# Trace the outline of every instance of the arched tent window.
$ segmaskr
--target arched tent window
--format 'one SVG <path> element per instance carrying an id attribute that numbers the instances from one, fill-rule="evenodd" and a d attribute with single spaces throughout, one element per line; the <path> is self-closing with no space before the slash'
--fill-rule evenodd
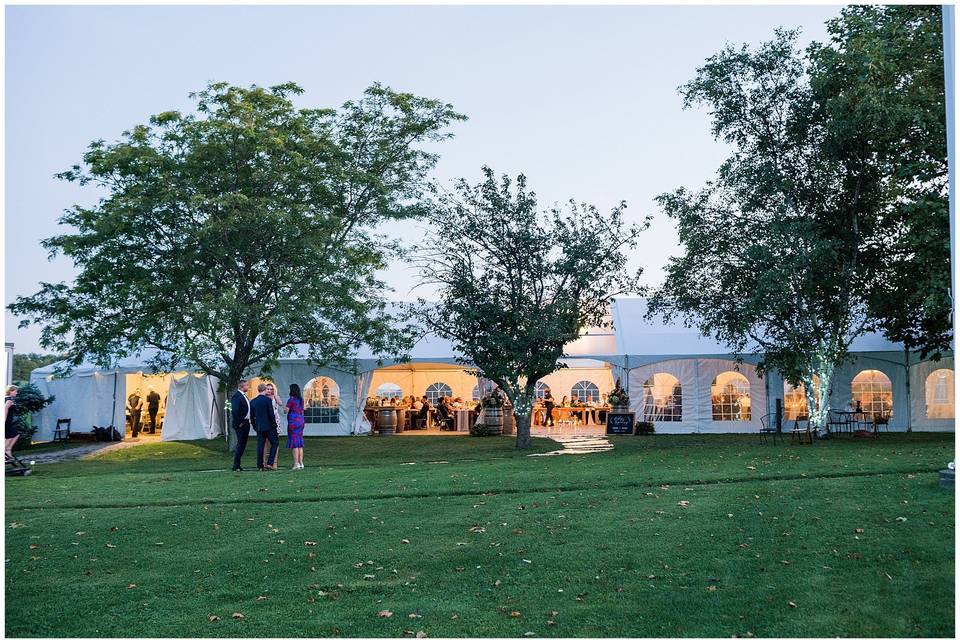
<path id="1" fill-rule="evenodd" d="M 715 378 L 711 387 L 712 403 L 712 413 L 714 421 L 751 421 L 751 409 L 750 386 L 749 382 L 745 376 L 735 371 L 728 371 L 722 373 Z"/>
<path id="2" fill-rule="evenodd" d="M 542 381 L 537 381 L 535 384 L 535 398 L 542 401 L 547 391 L 552 391 L 548 385 Z"/>
<path id="3" fill-rule="evenodd" d="M 892 384 L 889 378 L 882 372 L 878 370 L 863 370 L 853 378 L 851 385 L 851 393 L 854 406 L 859 405 L 868 419 L 875 417 L 893 417 L 893 399 Z"/>
<path id="4" fill-rule="evenodd" d="M 682 389 L 679 380 L 671 374 L 665 373 L 656 373 L 643 383 L 643 420 L 651 422 L 678 422 L 682 420 Z"/>
<path id="5" fill-rule="evenodd" d="M 387 382 L 378 386 L 374 395 L 379 398 L 400 398 L 404 395 L 401 387 L 393 382 Z"/>
<path id="6" fill-rule="evenodd" d="M 571 393 L 571 399 L 580 401 L 584 403 L 599 403 L 600 397 L 599 388 L 593 382 L 587 381 L 579 381 L 572 386 Z"/>
<path id="7" fill-rule="evenodd" d="M 477 401 L 481 399 L 481 397 L 490 393 L 498 386 L 492 381 L 484 379 L 481 379 L 473 388 L 471 396 L 473 401 Z"/>
<path id="8" fill-rule="evenodd" d="M 425 394 L 431 403 L 435 403 L 441 396 L 452 397 L 452 391 L 451 387 L 444 383 L 440 382 L 436 382 L 428 386 L 425 392 Z"/>
<path id="9" fill-rule="evenodd" d="M 955 411 L 954 372 L 949 369 L 939 369 L 932 372 L 926 379 L 925 386 L 926 408 L 926 418 L 931 419 L 954 419 Z"/>
<path id="10" fill-rule="evenodd" d="M 304 412 L 304 423 L 309 424 L 330 424 L 339 423 L 339 406 L 340 390 L 336 382 L 326 376 L 321 376 L 312 379 L 306 384 L 303 390 L 305 407 Z"/>
<path id="11" fill-rule="evenodd" d="M 808 410 L 805 393 L 805 386 L 802 382 L 799 387 L 795 387 L 785 379 L 784 384 L 784 420 L 795 420 L 800 416 L 804 416 L 808 414 Z M 813 379 L 814 383 L 816 408 L 819 408 L 820 378 L 814 374 Z"/>

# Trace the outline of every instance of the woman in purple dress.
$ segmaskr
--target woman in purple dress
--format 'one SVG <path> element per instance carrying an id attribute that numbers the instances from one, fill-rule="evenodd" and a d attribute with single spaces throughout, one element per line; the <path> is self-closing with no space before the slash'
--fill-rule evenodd
<path id="1" fill-rule="evenodd" d="M 289 397 L 286 406 L 287 411 L 288 433 L 286 448 L 292 449 L 294 462 L 293 469 L 303 469 L 303 451 L 304 443 L 303 439 L 304 423 L 304 402 L 299 385 L 291 383 Z"/>

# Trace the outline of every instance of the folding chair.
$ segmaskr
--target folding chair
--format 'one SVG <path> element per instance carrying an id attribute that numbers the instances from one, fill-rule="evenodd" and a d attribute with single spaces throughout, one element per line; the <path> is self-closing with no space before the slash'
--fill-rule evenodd
<path id="1" fill-rule="evenodd" d="M 799 444 L 803 444 L 804 436 L 807 440 L 807 444 L 813 444 L 813 434 L 810 428 L 809 416 L 805 415 L 800 415 L 795 419 L 793 427 L 790 432 L 791 436 L 791 441 L 795 438 L 797 438 Z"/>
<path id="2" fill-rule="evenodd" d="M 68 418 L 62 418 L 57 420 L 55 430 L 53 436 L 53 442 L 62 441 L 69 441 L 72 419 Z"/>

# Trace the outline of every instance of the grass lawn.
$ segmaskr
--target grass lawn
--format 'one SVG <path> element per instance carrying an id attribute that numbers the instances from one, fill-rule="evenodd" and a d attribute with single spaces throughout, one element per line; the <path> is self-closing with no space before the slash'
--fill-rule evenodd
<path id="1" fill-rule="evenodd" d="M 399 636 L 424 632 L 430 636 L 954 636 L 954 493 L 938 489 L 937 471 L 955 456 L 953 434 L 885 434 L 877 441 L 836 440 L 808 446 L 757 446 L 755 438 L 732 436 L 613 437 L 613 451 L 585 456 L 529 457 L 514 450 L 512 438 L 307 438 L 305 471 L 231 474 L 223 442 L 145 444 L 95 459 L 44 465 L 29 478 L 6 480 L 6 634 L 12 636 Z M 536 438 L 534 451 L 556 449 L 556 443 Z M 290 454 L 283 450 L 280 464 L 290 466 Z"/>

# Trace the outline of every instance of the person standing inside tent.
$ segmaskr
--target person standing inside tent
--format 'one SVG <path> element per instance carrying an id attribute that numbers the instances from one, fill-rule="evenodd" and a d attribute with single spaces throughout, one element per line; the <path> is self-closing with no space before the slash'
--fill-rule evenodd
<path id="1" fill-rule="evenodd" d="M 543 401 L 545 410 L 544 426 L 554 426 L 554 419 L 553 414 L 555 403 L 550 390 L 546 389 L 544 393 Z"/>
<path id="2" fill-rule="evenodd" d="M 15 423 L 15 412 L 14 408 L 17 391 L 17 387 L 13 385 L 7 387 L 4 401 L 5 407 L 5 453 L 6 457 L 12 456 L 13 448 L 20 435 L 17 425 Z"/>
<path id="3" fill-rule="evenodd" d="M 251 423 L 250 400 L 245 396 L 250 384 L 248 380 L 243 379 L 238 382 L 238 388 L 231 398 L 231 412 L 232 416 L 231 425 L 237 435 L 237 444 L 234 454 L 233 471 L 243 471 L 241 460 L 247 444 Z"/>
<path id="4" fill-rule="evenodd" d="M 140 426 L 142 409 L 142 400 L 140 396 L 139 390 L 134 390 L 134 392 L 128 396 L 128 409 L 130 413 L 131 423 L 132 438 L 138 438 L 140 430 Z"/>
<path id="5" fill-rule="evenodd" d="M 303 438 L 304 424 L 304 403 L 299 384 L 290 384 L 289 398 L 286 404 L 288 437 L 286 447 L 292 450 L 294 463 L 292 469 L 303 469 L 303 452 L 304 442 Z"/>
<path id="6" fill-rule="evenodd" d="M 147 402 L 148 414 L 150 418 L 150 434 L 156 434 L 157 419 L 161 398 L 151 385 L 147 398 Z"/>
<path id="7" fill-rule="evenodd" d="M 259 395 L 250 402 L 250 406 L 252 425 L 257 434 L 257 464 L 259 470 L 277 470 L 276 457 L 279 441 L 277 434 L 278 425 L 272 399 L 267 395 L 268 385 L 264 383 L 259 383 L 257 389 Z M 268 439 L 271 445 L 268 458 L 265 464 L 264 459 L 265 446 Z"/>

